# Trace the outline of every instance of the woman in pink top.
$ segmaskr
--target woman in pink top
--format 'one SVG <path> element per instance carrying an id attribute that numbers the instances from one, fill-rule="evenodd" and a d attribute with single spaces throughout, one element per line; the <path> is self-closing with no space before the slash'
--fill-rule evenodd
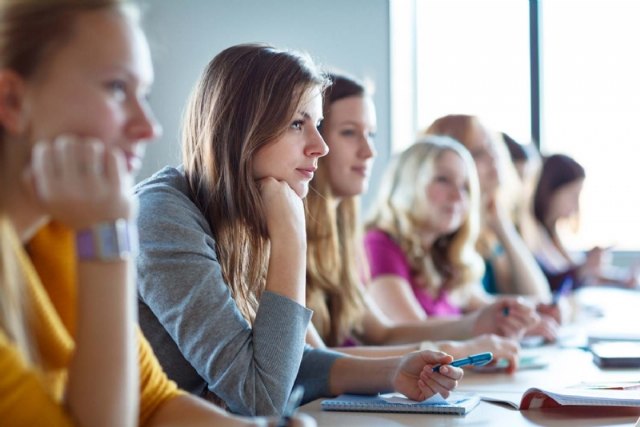
<path id="1" fill-rule="evenodd" d="M 365 244 L 372 275 L 370 293 L 386 315 L 397 323 L 422 321 L 431 316 L 444 316 L 485 310 L 501 300 L 486 293 L 481 284 L 485 264 L 475 247 L 479 233 L 480 193 L 477 172 L 471 155 L 460 143 L 447 136 L 428 135 L 402 153 L 390 167 L 368 224 Z M 546 327 L 543 319 L 530 327 L 528 333 L 534 335 L 539 334 L 548 339 L 553 339 L 554 329 Z M 505 310 L 504 322 L 512 322 L 517 313 Z"/>
<path id="2" fill-rule="evenodd" d="M 386 315 L 396 322 L 423 320 L 431 316 L 457 315 L 463 312 L 470 312 L 486 305 L 490 301 L 479 284 L 484 270 L 482 258 L 474 249 L 479 229 L 479 193 L 476 169 L 468 151 L 451 137 L 429 136 L 404 151 L 389 168 L 367 227 L 365 246 L 372 275 L 371 294 Z"/>

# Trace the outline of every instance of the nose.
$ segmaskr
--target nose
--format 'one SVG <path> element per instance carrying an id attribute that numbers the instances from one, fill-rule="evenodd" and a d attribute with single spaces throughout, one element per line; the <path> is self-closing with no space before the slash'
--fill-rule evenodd
<path id="1" fill-rule="evenodd" d="M 140 101 L 133 102 L 131 119 L 130 120 L 128 129 L 129 137 L 133 140 L 137 141 L 150 142 L 160 137 L 162 133 L 162 128 L 156 119 L 151 109 L 145 99 Z"/>
<path id="2" fill-rule="evenodd" d="M 463 189 L 457 185 L 453 185 L 450 194 L 450 199 L 454 201 L 458 201 L 463 199 Z"/>
<path id="3" fill-rule="evenodd" d="M 307 139 L 306 144 L 305 151 L 305 155 L 311 157 L 322 157 L 328 154 L 329 148 L 322 137 L 317 128 L 313 127 Z"/>
<path id="4" fill-rule="evenodd" d="M 367 159 L 371 158 L 376 156 L 377 154 L 373 140 L 367 135 L 363 135 L 360 139 L 360 148 L 359 153 L 362 158 Z"/>

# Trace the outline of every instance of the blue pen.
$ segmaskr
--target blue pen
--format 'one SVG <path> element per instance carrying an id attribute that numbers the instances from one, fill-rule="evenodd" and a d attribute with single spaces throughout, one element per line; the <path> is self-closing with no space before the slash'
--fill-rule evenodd
<path id="1" fill-rule="evenodd" d="M 471 355 L 465 358 L 455 360 L 448 364 L 450 366 L 459 367 L 469 365 L 479 366 L 483 366 L 489 363 L 493 358 L 493 354 L 490 352 L 478 353 L 480 354 Z M 441 365 L 438 365 L 433 368 L 433 372 L 439 372 Z"/>
<path id="2" fill-rule="evenodd" d="M 566 276 L 563 281 L 561 285 L 556 292 L 553 293 L 552 300 L 552 305 L 557 305 L 562 297 L 570 292 L 573 286 L 573 280 L 570 276 Z"/>
<path id="3" fill-rule="evenodd" d="M 283 415 L 278 422 L 277 427 L 288 427 L 293 416 L 297 408 L 300 404 L 302 400 L 304 393 L 304 388 L 300 385 L 296 385 L 293 389 L 285 406 Z"/>

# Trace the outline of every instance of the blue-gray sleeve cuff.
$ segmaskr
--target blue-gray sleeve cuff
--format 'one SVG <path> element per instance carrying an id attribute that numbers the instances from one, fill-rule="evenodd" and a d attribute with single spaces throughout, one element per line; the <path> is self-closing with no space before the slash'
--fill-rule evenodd
<path id="1" fill-rule="evenodd" d="M 300 384 L 304 387 L 305 393 L 304 392 L 303 404 L 318 398 L 331 396 L 329 388 L 329 383 L 331 368 L 336 360 L 345 356 L 344 354 L 327 349 L 315 349 L 307 345 L 305 349 L 299 371 L 296 380 L 296 384 Z"/>

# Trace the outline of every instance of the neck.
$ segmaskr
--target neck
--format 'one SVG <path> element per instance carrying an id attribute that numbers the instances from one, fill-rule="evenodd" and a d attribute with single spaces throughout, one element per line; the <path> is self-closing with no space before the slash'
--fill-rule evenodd
<path id="1" fill-rule="evenodd" d="M 430 252 L 434 243 L 437 239 L 439 237 L 438 233 L 433 232 L 426 229 L 424 229 L 419 232 L 422 247 L 426 252 Z"/>

